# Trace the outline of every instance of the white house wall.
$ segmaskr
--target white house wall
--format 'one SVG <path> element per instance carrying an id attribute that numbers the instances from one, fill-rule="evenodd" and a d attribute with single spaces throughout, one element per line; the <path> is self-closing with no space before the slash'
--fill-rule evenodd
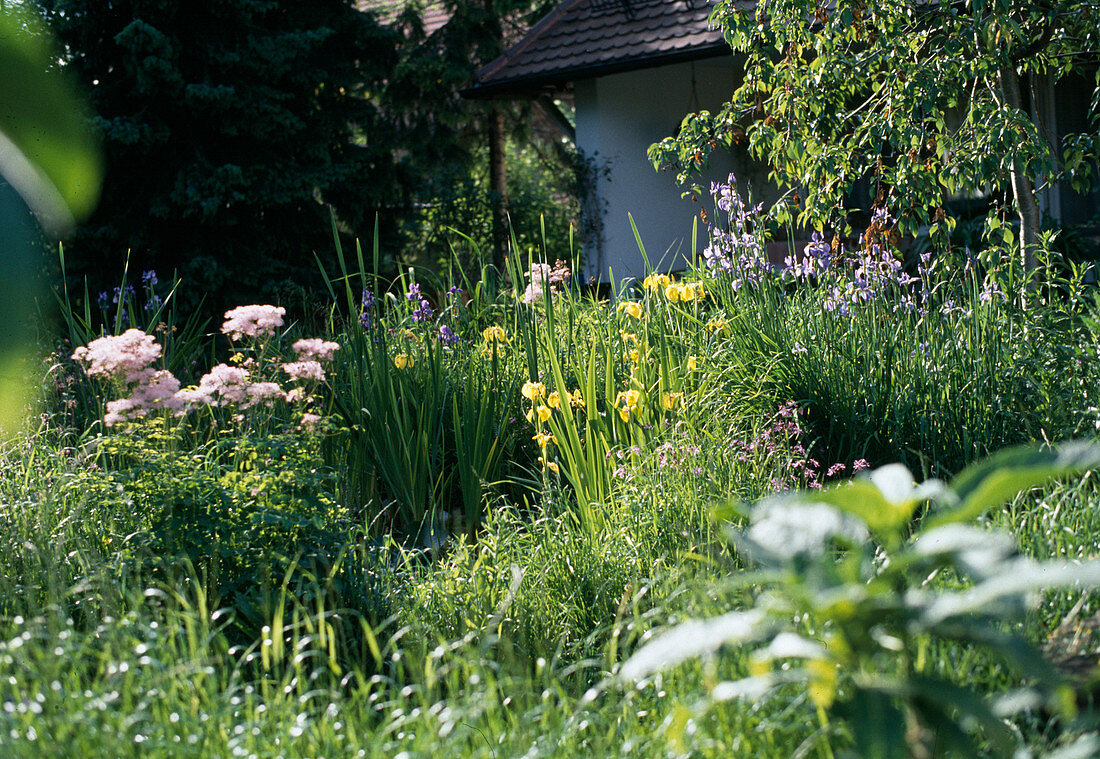
<path id="1" fill-rule="evenodd" d="M 646 156 L 649 145 L 675 133 L 685 114 L 705 108 L 715 113 L 737 85 L 738 74 L 731 57 L 640 70 L 575 82 L 576 145 L 597 167 L 596 200 L 589 208 L 602 207 L 603 215 L 598 239 L 590 239 L 586 249 L 585 276 L 602 282 L 644 277 L 644 262 L 629 221 L 632 215 L 652 267 L 668 271 L 685 268 L 691 255 L 693 220 L 702 208 L 713 210 L 709 198 L 700 198 L 702 204 L 683 198 L 672 171 L 656 172 Z M 725 179 L 733 168 L 740 179 L 764 187 L 763 174 L 758 170 L 750 172 L 746 162 L 719 152 L 700 183 L 708 187 L 712 179 Z M 705 240 L 705 231 L 700 223 L 698 237 L 700 250 Z"/>

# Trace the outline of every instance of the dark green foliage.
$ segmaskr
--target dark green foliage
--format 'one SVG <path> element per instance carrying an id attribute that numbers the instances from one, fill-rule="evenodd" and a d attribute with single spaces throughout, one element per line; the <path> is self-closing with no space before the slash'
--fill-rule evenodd
<path id="1" fill-rule="evenodd" d="M 294 3 L 259 0 L 175 3 L 139 0 L 105 3 L 82 0 L 42 0 L 40 6 L 67 50 L 67 65 L 89 92 L 106 153 L 107 175 L 99 209 L 70 245 L 70 274 L 91 276 L 94 291 L 115 279 L 128 250 L 136 270 L 177 271 L 208 294 L 210 310 L 266 298 L 295 285 L 309 285 L 316 272 L 312 253 L 331 250 L 326 204 L 332 204 L 348 227 L 355 228 L 394 193 L 393 142 L 372 92 L 394 61 L 396 36 L 347 0 Z"/>
<path id="2" fill-rule="evenodd" d="M 493 208 L 500 195 L 490 179 L 490 122 L 494 112 L 503 115 L 507 210 L 521 250 L 540 245 L 540 214 L 547 214 L 547 234 L 558 247 L 548 256 L 566 258 L 569 223 L 576 217 L 570 201 L 575 158 L 545 116 L 544 105 L 530 102 L 476 101 L 463 98 L 460 93 L 474 82 L 475 72 L 501 54 L 525 30 L 549 12 L 556 3 L 551 0 L 485 0 L 478 2 L 447 1 L 436 3 L 406 3 L 407 9 L 394 18 L 393 26 L 404 36 L 398 61 L 388 78 L 383 98 L 387 109 L 401 122 L 406 143 L 414 148 L 400 154 L 398 168 L 409 180 L 403 208 L 390 210 L 402 228 L 399 242 L 410 260 L 429 265 L 451 257 L 452 228 L 474 239 L 474 252 L 464 246 L 463 264 L 472 273 L 492 252 L 494 231 Z M 447 23 L 427 35 L 417 6 L 434 5 L 447 13 Z M 376 0 L 375 5 L 402 4 Z"/>
<path id="3" fill-rule="evenodd" d="M 117 555 L 142 575 L 184 559 L 209 578 L 209 591 L 234 603 L 250 596 L 265 582 L 277 585 L 292 560 L 316 570 L 332 563 L 347 539 L 347 518 L 332 499 L 332 474 L 321 466 L 317 441 L 294 431 L 254 436 L 227 428 L 216 440 L 203 444 L 188 443 L 182 429 L 169 427 L 156 420 L 129 432 L 103 438 L 96 454 L 100 467 L 86 468 L 64 484 L 65 497 L 87 503 L 82 527 L 106 555 Z"/>

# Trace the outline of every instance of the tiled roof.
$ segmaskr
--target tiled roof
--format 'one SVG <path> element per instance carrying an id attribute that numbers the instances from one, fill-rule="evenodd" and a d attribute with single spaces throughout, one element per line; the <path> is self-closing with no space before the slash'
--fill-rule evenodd
<path id="1" fill-rule="evenodd" d="M 450 15 L 440 0 L 423 0 L 419 2 L 415 0 L 358 0 L 358 8 L 363 11 L 373 11 L 383 23 L 389 24 L 394 22 L 409 6 L 419 10 L 421 21 L 423 25 L 425 35 L 430 36 L 448 22 Z"/>
<path id="2" fill-rule="evenodd" d="M 566 0 L 534 27 L 523 39 L 477 73 L 476 84 L 464 93 L 472 97 L 528 93 L 546 87 L 559 87 L 576 79 L 730 52 L 720 32 L 709 27 L 708 20 L 713 4 L 711 0 Z"/>

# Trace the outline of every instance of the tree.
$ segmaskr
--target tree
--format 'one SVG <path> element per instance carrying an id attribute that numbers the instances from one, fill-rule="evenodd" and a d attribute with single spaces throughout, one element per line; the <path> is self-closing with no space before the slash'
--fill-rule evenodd
<path id="1" fill-rule="evenodd" d="M 425 34 L 421 12 L 422 2 L 403 2 L 404 11 L 395 15 L 395 26 L 404 38 L 399 61 L 387 83 L 385 101 L 394 113 L 401 114 L 401 122 L 416 133 L 417 152 L 404 158 L 422 178 L 418 199 L 423 203 L 449 194 L 455 173 L 480 173 L 473 162 L 485 160 L 487 149 L 493 261 L 501 271 L 510 236 L 506 144 L 510 140 L 524 142 L 531 139 L 532 116 L 539 106 L 508 104 L 496 101 L 474 102 L 461 98 L 460 91 L 473 83 L 475 72 L 498 56 L 556 3 L 551 0 L 480 0 L 476 2 L 437 0 L 429 4 L 446 13 L 447 21 L 430 35 Z M 386 0 L 375 0 L 382 5 L 393 4 Z"/>
<path id="2" fill-rule="evenodd" d="M 1078 190 L 1089 183 L 1100 148 L 1100 76 L 1095 72 L 1100 50 L 1100 6 L 1093 0 L 942 0 L 933 3 L 796 0 L 765 0 L 752 8 L 734 0 L 719 0 L 712 16 L 736 54 L 744 60 L 745 78 L 719 114 L 700 113 L 687 116 L 678 135 L 651 146 L 650 156 L 656 163 L 678 167 L 682 180 L 704 163 L 711 150 L 746 140 L 752 153 L 769 164 L 773 179 L 789 193 L 772 212 L 780 223 L 847 227 L 845 201 L 858 181 L 872 181 L 876 205 L 890 204 L 904 233 L 925 224 L 953 226 L 945 202 L 954 194 L 995 189 L 1011 190 L 1020 220 L 1019 250 L 1026 269 L 1033 269 L 1039 222 L 1035 183 L 1069 182 Z M 1081 73 L 1098 77 L 1090 108 L 1091 129 L 1066 136 L 1062 145 L 1054 145 L 1030 113 L 1039 76 L 1055 82 Z"/>
<path id="3" fill-rule="evenodd" d="M 213 309 L 279 295 L 281 289 L 317 276 L 312 254 L 332 250 L 329 204 L 348 227 L 359 227 L 401 190 L 401 175 L 394 159 L 394 128 L 372 94 L 394 64 L 398 35 L 356 9 L 352 0 L 316 0 L 306 3 L 271 0 L 191 0 L 181 3 L 152 0 L 38 0 L 39 6 L 65 48 L 65 65 L 87 88 L 105 150 L 107 169 L 100 208 L 67 246 L 67 257 L 100 288 L 115 280 L 129 250 L 131 269 L 175 271 L 211 295 Z"/>

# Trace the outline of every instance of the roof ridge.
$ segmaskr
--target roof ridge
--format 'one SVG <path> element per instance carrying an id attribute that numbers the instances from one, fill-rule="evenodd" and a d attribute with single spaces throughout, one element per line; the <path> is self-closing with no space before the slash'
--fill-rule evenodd
<path id="1" fill-rule="evenodd" d="M 555 25 L 566 12 L 586 0 L 565 0 L 546 16 L 533 26 L 523 38 L 503 52 L 499 57 L 482 68 L 475 73 L 475 81 L 480 81 L 497 70 L 505 67 L 513 57 L 532 45 L 542 34 Z"/>

